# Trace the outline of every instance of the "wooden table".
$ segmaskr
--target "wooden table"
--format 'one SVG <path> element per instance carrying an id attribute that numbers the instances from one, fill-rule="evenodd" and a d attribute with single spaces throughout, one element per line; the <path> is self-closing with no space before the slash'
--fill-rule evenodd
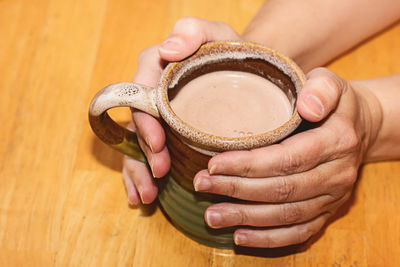
<path id="1" fill-rule="evenodd" d="M 279 249 L 246 249 L 234 251 L 209 248 L 187 238 L 172 226 L 156 204 L 145 207 L 133 208 L 128 205 L 121 177 L 121 155 L 102 144 L 94 135 L 88 125 L 87 112 L 90 100 L 97 90 L 110 83 L 130 80 L 136 69 L 136 61 L 139 51 L 164 39 L 169 33 L 178 17 L 190 15 L 227 22 L 240 32 L 262 4 L 262 0 L 204 0 L 200 1 L 162 0 L 33 0 L 1 0 L 0 5 L 0 261 L 1 266 L 257 266 L 400 266 L 400 161 L 364 165 L 354 195 L 323 232 L 305 245 Z M 400 72 L 400 25 L 395 25 L 329 65 L 330 69 L 347 79 L 367 79 Z M 113 116 L 121 122 L 129 121 L 129 112 L 123 109 L 113 112 Z"/>

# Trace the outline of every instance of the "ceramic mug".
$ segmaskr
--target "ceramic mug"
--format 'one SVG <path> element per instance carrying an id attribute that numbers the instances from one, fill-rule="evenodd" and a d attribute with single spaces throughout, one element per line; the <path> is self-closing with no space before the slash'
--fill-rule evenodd
<path id="1" fill-rule="evenodd" d="M 166 142 L 171 158 L 171 169 L 167 176 L 159 180 L 159 200 L 163 209 L 177 228 L 193 239 L 207 245 L 223 248 L 230 248 L 234 247 L 233 234 L 235 228 L 213 229 L 207 226 L 204 220 L 204 213 L 207 207 L 214 203 L 225 201 L 235 201 L 235 199 L 211 194 L 195 192 L 193 186 L 193 178 L 198 171 L 206 169 L 210 157 L 222 151 L 251 149 L 268 145 L 279 141 L 295 130 L 300 123 L 301 119 L 296 108 L 297 95 L 305 83 L 305 76 L 302 71 L 293 61 L 274 50 L 254 43 L 233 41 L 224 41 L 206 43 L 193 55 L 179 62 L 170 63 L 165 69 L 160 79 L 158 87 L 154 88 L 129 82 L 118 83 L 107 86 L 97 93 L 91 103 L 89 111 L 89 120 L 92 128 L 96 135 L 104 142 L 115 149 L 138 160 L 145 162 L 145 158 L 139 147 L 136 134 L 120 126 L 109 117 L 107 110 L 111 108 L 125 106 L 141 110 L 159 119 L 163 126 L 166 133 Z M 200 75 L 221 70 L 241 71 L 248 72 L 264 77 L 274 83 L 283 91 L 290 101 L 292 109 L 292 116 L 288 121 L 276 129 L 261 134 L 239 137 L 225 137 L 213 135 L 203 132 L 187 124 L 174 113 L 169 103 L 170 98 L 178 90 L 187 83 Z"/>

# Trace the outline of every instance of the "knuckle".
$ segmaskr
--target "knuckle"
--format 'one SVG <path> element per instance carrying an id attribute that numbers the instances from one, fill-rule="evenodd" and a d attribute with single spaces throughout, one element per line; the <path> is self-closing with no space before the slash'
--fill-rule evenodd
<path id="1" fill-rule="evenodd" d="M 238 191 L 239 185 L 238 186 L 239 181 L 235 180 L 230 180 L 227 185 L 226 190 L 226 195 L 234 197 L 238 195 Z"/>
<path id="2" fill-rule="evenodd" d="M 355 131 L 354 127 L 347 127 L 347 129 L 343 136 L 342 140 L 341 141 L 343 150 L 352 153 L 350 152 L 358 151 L 361 147 L 361 139 L 358 135 L 356 129 Z"/>
<path id="3" fill-rule="evenodd" d="M 334 212 L 335 211 L 347 201 L 349 200 L 352 194 L 351 191 L 347 191 L 334 202 L 331 209 L 330 210 Z"/>
<path id="4" fill-rule="evenodd" d="M 280 245 L 277 241 L 272 238 L 268 236 L 267 236 L 262 239 L 262 247 L 269 248 L 279 247 Z"/>
<path id="5" fill-rule="evenodd" d="M 346 192 L 342 198 L 339 202 L 339 206 L 340 206 L 351 198 L 352 192 L 350 191 L 351 192 Z"/>
<path id="6" fill-rule="evenodd" d="M 297 156 L 296 154 L 290 151 L 286 152 L 288 153 L 283 153 L 280 170 L 281 174 L 288 174 L 292 173 L 297 170 L 301 169 L 302 165 L 303 167 L 302 157 Z"/>
<path id="7" fill-rule="evenodd" d="M 283 204 L 281 207 L 281 216 L 280 220 L 283 225 L 289 225 L 294 223 L 299 222 L 302 217 L 302 213 L 297 203 L 288 203 L 287 204 Z"/>
<path id="8" fill-rule="evenodd" d="M 353 166 L 346 168 L 342 168 L 341 172 L 333 179 L 330 179 L 329 184 L 330 191 L 329 195 L 330 195 L 335 198 L 341 197 L 342 196 L 348 192 L 351 192 L 357 179 L 358 175 L 358 168 L 357 168 Z"/>
<path id="9" fill-rule="evenodd" d="M 349 168 L 348 173 L 348 179 L 350 180 L 351 184 L 355 184 L 354 183 L 358 176 L 358 167 L 353 166 Z"/>
<path id="10" fill-rule="evenodd" d="M 250 177 L 252 173 L 252 167 L 250 163 L 246 162 L 245 162 L 243 166 L 243 168 L 242 172 L 244 177 Z"/>
<path id="11" fill-rule="evenodd" d="M 246 177 L 251 177 L 254 173 L 254 169 L 253 165 L 255 156 L 256 156 L 252 151 L 248 151 L 247 154 L 246 158 L 242 160 L 241 165 L 240 163 L 241 168 L 240 172 L 241 176 Z"/>
<path id="12" fill-rule="evenodd" d="M 315 230 L 313 229 L 308 225 L 301 225 L 303 226 L 299 226 L 299 228 L 297 232 L 298 234 L 297 239 L 297 243 L 302 243 L 306 241 L 312 237 L 315 233 Z"/>
<path id="13" fill-rule="evenodd" d="M 329 138 L 332 138 L 334 141 L 334 145 L 337 156 L 335 157 L 351 154 L 353 153 L 356 154 L 361 150 L 363 145 L 362 140 L 363 137 L 354 126 L 354 122 L 349 118 L 342 116 L 337 116 L 337 125 L 331 133 L 329 133 Z"/>
<path id="14" fill-rule="evenodd" d="M 320 68 L 316 71 L 320 72 L 320 75 L 316 76 L 314 79 L 314 81 L 316 88 L 322 88 L 326 89 L 324 91 L 328 93 L 329 95 L 331 94 L 340 95 L 342 91 L 342 88 L 345 88 L 343 80 L 329 71 L 324 68 Z"/>
<path id="15" fill-rule="evenodd" d="M 343 184 L 348 188 L 352 188 L 354 184 L 355 183 L 358 176 L 358 168 L 357 168 L 353 166 L 348 168 L 347 169 L 343 175 Z"/>
<path id="16" fill-rule="evenodd" d="M 241 207 L 227 206 L 226 209 L 228 219 L 230 217 L 232 218 L 232 223 L 228 224 L 231 225 L 242 225 L 247 224 L 248 220 L 248 215 L 245 209 Z"/>
<path id="17" fill-rule="evenodd" d="M 342 86 L 341 80 L 334 77 L 324 76 L 322 76 L 321 79 L 321 81 L 326 88 L 333 91 L 333 93 L 338 94 L 340 94 L 341 89 L 343 85 Z"/>
<path id="18" fill-rule="evenodd" d="M 284 177 L 280 177 L 278 178 L 277 179 L 277 184 L 273 195 L 274 201 L 283 202 L 285 202 L 291 199 L 294 194 L 295 190 L 295 186 L 286 179 Z"/>
<path id="19" fill-rule="evenodd" d="M 240 225 L 243 225 L 247 224 L 248 220 L 248 215 L 246 211 L 242 209 L 239 209 L 238 212 L 239 216 L 238 217 L 238 223 L 236 224 Z"/>

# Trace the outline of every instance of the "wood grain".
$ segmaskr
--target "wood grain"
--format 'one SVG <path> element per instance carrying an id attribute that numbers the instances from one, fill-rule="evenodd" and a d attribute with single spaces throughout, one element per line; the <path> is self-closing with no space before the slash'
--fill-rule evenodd
<path id="1" fill-rule="evenodd" d="M 136 69 L 136 59 L 142 49 L 162 41 L 169 33 L 178 18 L 189 15 L 227 22 L 240 32 L 262 4 L 262 0 L 205 0 L 201 1 L 161 0 L 148 1 L 130 0 L 34 0 L 1 0 L 0 5 L 0 261 L 1 266 L 248 266 L 400 266 L 400 217 L 398 213 L 400 201 L 400 161 L 370 164 L 363 167 L 354 195 L 323 232 L 305 245 L 279 249 L 245 249 L 234 251 L 214 249 L 200 245 L 184 236 L 171 225 L 156 204 L 139 208 L 129 208 L 121 178 L 121 155 L 102 144 L 90 130 L 87 119 L 87 110 L 91 97 L 102 87 L 113 82 L 130 80 Z M 346 79 L 368 79 L 400 72 L 400 25 L 395 25 L 333 62 L 329 67 Z M 123 122 L 129 120 L 129 111 L 117 110 L 112 116 Z"/>

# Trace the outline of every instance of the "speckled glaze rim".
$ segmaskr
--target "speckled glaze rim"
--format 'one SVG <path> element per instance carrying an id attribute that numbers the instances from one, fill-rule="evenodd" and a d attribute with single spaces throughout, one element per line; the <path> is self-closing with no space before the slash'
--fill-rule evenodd
<path id="1" fill-rule="evenodd" d="M 165 69 L 160 80 L 156 96 L 157 98 L 156 103 L 159 113 L 166 123 L 179 135 L 190 141 L 191 146 L 195 146 L 200 152 L 215 151 L 241 150 L 250 149 L 267 145 L 277 142 L 285 137 L 295 130 L 301 122 L 301 118 L 298 113 L 295 105 L 292 117 L 285 123 L 278 128 L 264 133 L 250 136 L 240 137 L 226 137 L 209 134 L 199 130 L 189 125 L 175 114 L 170 105 L 168 97 L 168 90 L 176 84 L 177 80 L 173 73 L 176 68 L 181 67 L 181 71 L 186 71 L 182 67 L 190 63 L 197 64 L 201 67 L 202 61 L 212 53 L 212 57 L 218 56 L 216 60 L 236 58 L 234 59 L 261 59 L 273 65 L 288 76 L 294 84 L 298 94 L 305 83 L 306 79 L 304 74 L 300 67 L 290 59 L 277 51 L 267 47 L 254 43 L 239 41 L 222 41 L 207 43 L 201 46 L 199 50 L 192 56 L 182 61 L 169 64 Z M 206 62 L 212 62 L 213 58 L 211 58 Z"/>

